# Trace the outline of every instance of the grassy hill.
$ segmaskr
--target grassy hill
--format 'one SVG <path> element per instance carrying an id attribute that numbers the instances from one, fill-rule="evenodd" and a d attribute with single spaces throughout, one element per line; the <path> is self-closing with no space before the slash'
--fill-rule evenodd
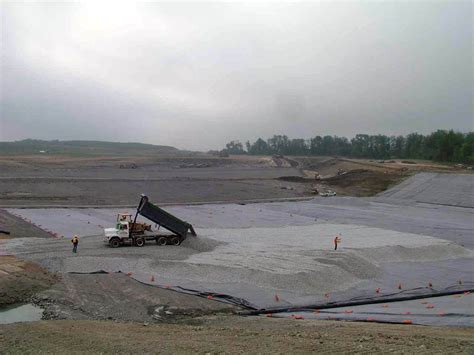
<path id="1" fill-rule="evenodd" d="M 55 140 L 49 141 L 41 140 L 27 139 L 25 140 L 10 142 L 0 142 L 0 155 L 19 155 L 42 154 L 55 154 L 75 156 L 131 156 L 144 156 L 162 154 L 175 154 L 180 152 L 176 147 L 137 143 L 124 143 L 96 141 L 81 141 L 77 140 L 69 141 L 63 141 Z"/>

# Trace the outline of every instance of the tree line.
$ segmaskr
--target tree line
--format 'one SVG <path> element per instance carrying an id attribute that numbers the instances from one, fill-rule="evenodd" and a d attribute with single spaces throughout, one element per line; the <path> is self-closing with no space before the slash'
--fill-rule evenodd
<path id="1" fill-rule="evenodd" d="M 244 146 L 238 139 L 227 143 L 224 152 L 231 154 L 269 155 L 287 155 L 316 156 L 320 155 L 341 156 L 357 158 L 388 159 L 392 158 L 407 159 L 421 159 L 450 162 L 474 163 L 474 132 L 462 133 L 451 130 L 438 130 L 428 135 L 413 133 L 403 136 L 394 136 L 358 134 L 352 139 L 335 136 L 318 136 L 308 139 L 291 139 L 284 135 L 276 135 L 266 140 L 259 138 L 254 142 L 247 141 Z"/>

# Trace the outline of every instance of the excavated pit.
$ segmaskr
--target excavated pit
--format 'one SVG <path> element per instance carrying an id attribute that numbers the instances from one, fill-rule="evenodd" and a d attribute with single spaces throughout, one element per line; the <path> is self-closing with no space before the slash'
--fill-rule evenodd
<path id="1" fill-rule="evenodd" d="M 287 305 L 300 306 L 324 301 L 329 293 L 333 299 L 346 299 L 360 295 L 369 295 L 382 288 L 382 293 L 394 292 L 401 283 L 407 288 L 422 288 L 433 282 L 439 290 L 461 281 L 472 282 L 473 259 L 472 227 L 473 209 L 454 205 L 451 195 L 459 195 L 457 190 L 443 197 L 438 193 L 432 201 L 426 194 L 411 199 L 412 194 L 403 194 L 397 186 L 392 199 L 390 191 L 374 198 L 318 198 L 305 202 L 286 202 L 242 205 L 232 204 L 189 206 L 175 206 L 166 210 L 193 224 L 199 237 L 190 237 L 179 247 L 170 246 L 160 247 L 150 242 L 142 248 L 128 247 L 113 249 L 104 244 L 101 235 L 102 227 L 113 225 L 118 209 L 9 209 L 10 212 L 32 221 L 41 228 L 49 230 L 64 238 L 24 238 L 2 241 L 0 252 L 35 261 L 49 269 L 60 273 L 77 272 L 86 273 L 100 270 L 126 273 L 140 282 L 162 287 L 169 286 L 198 291 L 221 293 L 244 299 L 259 308 Z M 438 181 L 445 187 L 446 177 L 435 174 L 431 176 L 414 177 L 404 182 L 405 189 L 414 190 L 419 184 L 430 183 L 427 188 L 433 190 Z M 71 254 L 70 236 L 76 233 L 81 236 L 78 255 Z M 461 190 L 473 183 L 471 175 L 456 176 Z M 334 235 L 342 235 L 342 242 L 337 251 L 333 250 Z M 469 206 L 471 202 L 466 196 L 461 204 Z"/>

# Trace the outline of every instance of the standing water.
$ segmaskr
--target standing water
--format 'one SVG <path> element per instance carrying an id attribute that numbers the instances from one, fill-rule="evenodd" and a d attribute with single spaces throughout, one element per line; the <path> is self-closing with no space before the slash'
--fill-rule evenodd
<path id="1" fill-rule="evenodd" d="M 43 312 L 43 309 L 40 308 L 31 304 L 26 304 L 22 305 L 15 305 L 9 306 L 5 308 L 0 309 L 0 324 L 6 324 L 18 322 L 28 322 L 41 320 Z"/>

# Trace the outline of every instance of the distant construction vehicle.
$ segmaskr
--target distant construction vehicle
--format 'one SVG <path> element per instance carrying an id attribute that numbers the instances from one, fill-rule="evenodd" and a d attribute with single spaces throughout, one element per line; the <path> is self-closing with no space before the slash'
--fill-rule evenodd
<path id="1" fill-rule="evenodd" d="M 329 190 L 325 191 L 327 192 L 320 192 L 319 195 L 323 197 L 330 197 L 338 195 L 336 193 L 336 192 Z"/>
<path id="2" fill-rule="evenodd" d="M 173 245 L 178 246 L 185 240 L 189 231 L 193 236 L 197 236 L 192 225 L 176 217 L 157 206 L 149 202 L 147 195 L 142 195 L 133 220 L 131 214 L 125 213 L 119 213 L 117 217 L 116 228 L 104 228 L 104 242 L 114 248 L 124 245 L 131 245 L 140 247 L 144 246 L 147 241 L 154 241 L 159 245 Z M 152 230 L 151 225 L 136 221 L 139 214 L 156 224 L 158 228 L 162 227 L 172 233 L 165 234 Z"/>

